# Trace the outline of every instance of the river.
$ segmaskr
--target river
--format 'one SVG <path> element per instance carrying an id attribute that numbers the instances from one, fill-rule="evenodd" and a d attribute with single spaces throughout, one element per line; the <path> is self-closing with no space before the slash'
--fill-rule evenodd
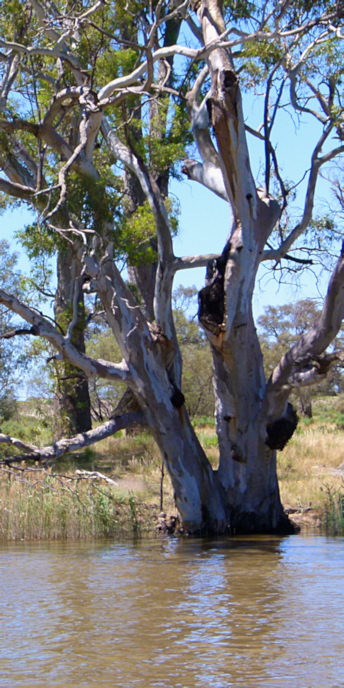
<path id="1" fill-rule="evenodd" d="M 19 543 L 0 545 L 0 688 L 89 688 L 133 688 L 227 688 L 231 687 L 258 688 L 344 688 L 344 539 L 297 535 L 284 538 L 271 537 L 237 538 L 222 540 L 165 539 L 161 541 L 69 543 Z"/>

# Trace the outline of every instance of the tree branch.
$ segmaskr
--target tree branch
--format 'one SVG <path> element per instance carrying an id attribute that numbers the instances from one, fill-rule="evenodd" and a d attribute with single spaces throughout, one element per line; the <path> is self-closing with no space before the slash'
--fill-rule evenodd
<path id="1" fill-rule="evenodd" d="M 137 411 L 138 412 L 124 414 L 111 419 L 97 428 L 77 435 L 71 438 L 66 438 L 59 440 L 51 445 L 47 446 L 41 448 L 24 442 L 16 438 L 0 433 L 0 443 L 11 444 L 25 453 L 15 456 L 10 456 L 0 461 L 0 465 L 6 465 L 20 461 L 26 460 L 45 461 L 43 462 L 51 461 L 73 451 L 80 450 L 116 433 L 120 430 L 135 425 L 141 425 L 145 424 L 145 418 L 143 412 Z"/>
<path id="2" fill-rule="evenodd" d="M 319 318 L 311 328 L 305 333 L 301 337 L 282 358 L 270 377 L 266 389 L 265 400 L 268 416 L 278 417 L 283 414 L 284 407 L 293 385 L 310 384 L 319 380 L 320 375 L 324 376 L 332 363 L 342 359 L 342 354 L 322 354 L 334 339 L 340 328 L 344 315 L 344 241 L 342 251 L 330 280 L 323 308 Z"/>
<path id="3" fill-rule="evenodd" d="M 229 202 L 229 200 L 225 186 L 222 171 L 220 165 L 215 165 L 211 162 L 206 160 L 202 163 L 189 159 L 183 161 L 182 171 L 190 180 L 198 182 L 213 192 L 222 199 Z"/>
<path id="4" fill-rule="evenodd" d="M 68 339 L 58 332 L 56 328 L 52 325 L 44 315 L 25 305 L 22 301 L 0 289 L 0 302 L 28 322 L 34 327 L 37 334 L 50 342 L 60 353 L 62 357 L 83 371 L 89 377 L 97 376 L 112 380 L 130 381 L 130 377 L 127 365 L 123 360 L 119 365 L 111 362 L 100 359 L 96 359 L 80 352 Z"/>
<path id="5" fill-rule="evenodd" d="M 261 261 L 274 260 L 278 261 L 285 256 L 292 246 L 305 230 L 309 224 L 312 218 L 314 203 L 315 190 L 320 168 L 324 164 L 328 162 L 338 155 L 344 152 L 344 145 L 339 146 L 320 157 L 319 157 L 322 147 L 329 136 L 333 128 L 333 124 L 331 122 L 326 128 L 317 143 L 313 152 L 312 156 L 304 205 L 303 214 L 300 222 L 294 228 L 280 245 L 277 249 L 268 250 L 263 252 Z"/>
<path id="6" fill-rule="evenodd" d="M 296 371 L 290 375 L 289 380 L 290 385 L 294 388 L 299 387 L 310 386 L 318 383 L 326 377 L 331 368 L 339 362 L 343 367 L 344 363 L 344 352 L 337 351 L 319 356 L 313 356 L 309 363 L 309 370 L 304 370 Z M 304 362 L 302 366 L 306 366 Z"/>
<path id="7" fill-rule="evenodd" d="M 37 332 L 34 326 L 30 328 L 17 328 L 0 335 L 0 339 L 10 339 L 16 336 L 26 335 L 30 335 L 37 336 Z"/>
<path id="8" fill-rule="evenodd" d="M 76 59 L 70 54 L 65 53 L 64 51 L 57 47 L 49 48 L 38 47 L 28 46 L 11 41 L 6 41 L 0 38 L 0 47 L 4 48 L 10 51 L 15 53 L 24 55 L 31 56 L 39 55 L 48 57 L 59 58 L 67 62 L 76 69 L 78 69 L 78 63 Z"/>
<path id="9" fill-rule="evenodd" d="M 181 270 L 193 268 L 203 267 L 207 266 L 209 262 L 220 258 L 221 254 L 208 254 L 204 255 L 196 255 L 192 256 L 176 257 L 173 264 L 173 268 L 174 272 Z"/>
<path id="10" fill-rule="evenodd" d="M 80 174 L 94 179 L 98 179 L 98 174 L 93 164 L 90 159 L 75 154 L 75 152 L 65 140 L 52 125 L 48 116 L 46 116 L 41 124 L 37 124 L 18 118 L 11 120 L 0 120 L 0 129 L 10 134 L 13 132 L 22 131 L 27 132 L 39 140 L 43 141 L 62 157 L 60 159 L 68 161 L 65 167 L 71 167 L 77 170 Z M 9 194 L 27 200 L 38 190 L 27 186 L 16 183 L 15 174 L 19 170 L 11 170 L 7 159 L 2 166 L 5 172 L 9 176 L 12 181 L 0 180 L 0 189 Z M 93 124 L 94 116 L 91 115 L 88 125 L 88 132 L 92 132 L 92 137 L 88 136 L 86 143 L 86 149 L 94 138 L 95 131 Z M 83 92 L 82 89 L 74 89 L 73 94 L 69 94 L 70 89 L 66 89 L 63 93 L 64 98 L 73 97 L 76 102 Z M 26 152 L 21 148 L 21 156 Z M 45 192 L 46 194 L 52 189 L 48 188 Z M 13 186 L 6 186 L 12 182 Z"/>
<path id="11" fill-rule="evenodd" d="M 122 143 L 107 121 L 103 120 L 101 130 L 112 154 L 126 166 L 136 176 L 147 199 L 154 217 L 157 235 L 159 265 L 157 271 L 154 301 L 154 309 L 156 322 L 163 330 L 168 338 L 173 339 L 175 335 L 171 305 L 171 296 L 173 275 L 172 266 L 174 257 L 172 241 L 167 212 L 160 190 L 142 161 L 138 159 L 130 149 Z"/>
<path id="12" fill-rule="evenodd" d="M 20 198 L 24 200 L 32 200 L 35 193 L 36 189 L 17 183 L 12 182 L 2 178 L 0 178 L 0 191 L 16 198 Z"/>

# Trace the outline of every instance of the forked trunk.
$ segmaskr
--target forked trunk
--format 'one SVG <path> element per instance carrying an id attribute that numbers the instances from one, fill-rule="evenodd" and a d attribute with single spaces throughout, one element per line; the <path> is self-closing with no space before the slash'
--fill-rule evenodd
<path id="1" fill-rule="evenodd" d="M 186 529 L 191 533 L 291 532 L 292 528 L 283 511 L 279 493 L 276 468 L 276 451 L 267 445 L 272 442 L 268 429 L 264 400 L 265 381 L 259 344 L 252 320 L 251 326 L 232 329 L 236 334 L 230 348 L 230 356 L 225 348 L 220 351 L 213 346 L 216 401 L 216 422 L 220 453 L 219 470 L 213 470 L 197 438 L 190 422 L 181 396 L 171 394 L 171 390 L 164 380 L 149 372 L 146 378 L 150 386 L 143 394 L 146 417 L 160 450 L 173 485 L 176 504 Z M 283 438 L 276 438 L 274 434 L 275 447 Z"/>
<path id="2" fill-rule="evenodd" d="M 264 439 L 264 427 L 258 417 L 241 418 L 240 442 L 236 431 L 233 435 L 231 427 L 234 423 L 226 417 L 221 404 L 218 403 L 216 420 L 220 449 L 220 463 L 217 471 L 212 468 L 194 432 L 184 408 L 178 409 L 170 408 L 168 403 L 159 404 L 159 408 L 151 404 L 149 415 L 151 420 L 151 428 L 159 447 L 172 482 L 176 504 L 186 530 L 194 534 L 245 533 L 279 533 L 292 532 L 292 528 L 283 510 L 280 499 L 276 470 L 276 452 L 266 445 Z"/>

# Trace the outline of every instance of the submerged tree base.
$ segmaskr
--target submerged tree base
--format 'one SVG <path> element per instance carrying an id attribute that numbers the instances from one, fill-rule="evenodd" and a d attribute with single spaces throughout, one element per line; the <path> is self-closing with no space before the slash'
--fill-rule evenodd
<path id="1" fill-rule="evenodd" d="M 267 521 L 266 518 L 262 517 L 258 514 L 250 512 L 245 512 L 237 514 L 232 520 L 231 534 L 267 534 L 286 535 L 293 534 L 299 531 L 296 525 L 291 521 L 286 513 L 282 511 L 282 514 L 276 525 L 271 526 L 271 522 Z"/>
<path id="2" fill-rule="evenodd" d="M 157 530 L 167 535 L 179 536 L 184 535 L 191 537 L 235 536 L 240 535 L 289 535 L 298 533 L 300 530 L 300 526 L 291 520 L 284 510 L 276 526 L 272 526 L 264 519 L 260 516 L 254 513 L 242 513 L 233 515 L 231 520 L 225 528 L 215 528 L 211 525 L 205 524 L 202 528 L 190 530 L 184 526 L 179 516 L 167 514 L 163 512 L 159 514 Z"/>

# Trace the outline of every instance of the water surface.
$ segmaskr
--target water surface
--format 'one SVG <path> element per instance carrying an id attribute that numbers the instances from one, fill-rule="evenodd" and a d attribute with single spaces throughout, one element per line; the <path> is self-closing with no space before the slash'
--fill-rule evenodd
<path id="1" fill-rule="evenodd" d="M 344 539 L 297 535 L 286 538 L 245 538 L 225 540 L 171 540 L 131 543 L 20 543 L 0 546 L 0 688 L 64 688 L 68 687 L 131 688 L 135 686 L 165 688 L 227 688 L 233 686 L 249 688 L 344 688 Z"/>

